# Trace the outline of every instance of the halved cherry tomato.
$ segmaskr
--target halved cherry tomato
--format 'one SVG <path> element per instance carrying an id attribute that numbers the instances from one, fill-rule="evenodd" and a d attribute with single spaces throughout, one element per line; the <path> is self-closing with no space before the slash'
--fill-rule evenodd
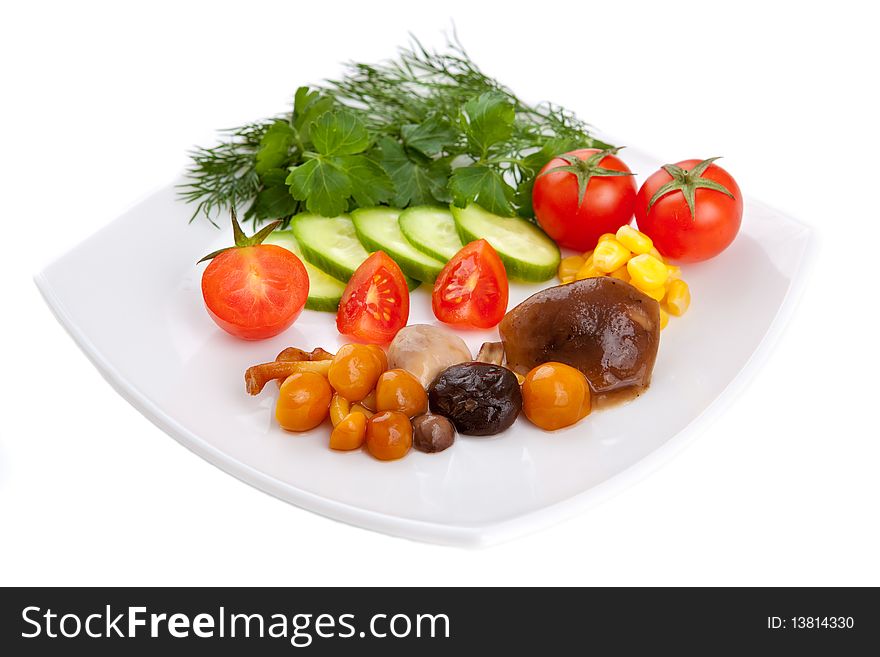
<path id="1" fill-rule="evenodd" d="M 507 309 L 509 289 L 507 276 L 503 263 L 494 249 L 487 241 L 481 239 L 468 244 L 455 255 L 442 270 L 435 283 L 432 296 L 432 306 L 434 314 L 440 321 L 454 325 L 478 328 L 489 328 L 499 324 Z"/>
<path id="2" fill-rule="evenodd" d="M 409 293 L 405 278 L 399 266 L 382 251 L 377 251 L 367 258 L 358 268 L 350 280 L 343 294 L 337 315 L 337 328 L 339 332 L 369 343 L 389 343 L 398 331 L 406 325 L 409 314 Z"/>
<path id="3" fill-rule="evenodd" d="M 303 264 L 296 255 L 280 246 L 261 244 L 262 240 L 281 222 L 275 222 L 251 237 L 244 236 L 233 211 L 232 218 L 236 246 L 210 254 L 202 260 L 212 260 L 203 273 L 201 284 L 204 301 L 208 312 L 217 325 L 232 335 L 247 340 L 257 340 L 275 336 L 290 326 L 303 310 L 309 291 L 309 279 Z"/>

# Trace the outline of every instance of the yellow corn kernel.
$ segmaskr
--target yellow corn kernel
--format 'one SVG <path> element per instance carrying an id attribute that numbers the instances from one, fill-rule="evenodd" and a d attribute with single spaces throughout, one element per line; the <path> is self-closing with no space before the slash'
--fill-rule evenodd
<path id="1" fill-rule="evenodd" d="M 651 255 L 661 262 L 665 263 L 665 259 L 664 258 L 656 248 L 656 247 L 653 246 L 649 249 L 648 254 Z"/>
<path id="2" fill-rule="evenodd" d="M 609 273 L 617 269 L 626 264 L 632 254 L 628 249 L 615 239 L 609 239 L 598 244 L 593 254 L 592 259 L 595 267 L 605 273 Z"/>
<path id="3" fill-rule="evenodd" d="M 576 280 L 582 280 L 588 278 L 600 276 L 604 275 L 604 273 L 597 269 L 594 264 L 592 256 L 585 261 L 583 266 L 578 271 L 575 277 Z"/>
<path id="4" fill-rule="evenodd" d="M 666 304 L 668 312 L 676 316 L 681 316 L 686 312 L 689 306 L 691 299 L 689 288 L 686 282 L 680 279 L 672 280 L 669 286 L 666 298 Z"/>
<path id="5" fill-rule="evenodd" d="M 669 274 L 665 264 L 656 258 L 649 254 L 641 254 L 630 259 L 627 264 L 627 268 L 630 275 L 632 284 L 640 289 L 645 290 L 656 288 L 663 286 L 668 278 Z"/>
<path id="6" fill-rule="evenodd" d="M 593 260 L 590 259 L 580 268 L 574 278 L 577 281 L 581 281 L 587 278 L 592 278 L 603 275 L 593 264 Z"/>
<path id="7" fill-rule="evenodd" d="M 330 403 L 329 413 L 332 425 L 335 427 L 347 416 L 350 411 L 350 402 L 339 394 L 334 394 Z"/>
<path id="8" fill-rule="evenodd" d="M 669 320 L 669 314 L 661 307 L 659 311 L 660 321 L 660 328 L 661 330 L 665 329 L 668 324 Z"/>
<path id="9" fill-rule="evenodd" d="M 616 234 L 616 238 L 621 244 L 632 252 L 637 255 L 648 253 L 653 247 L 653 242 L 649 237 L 629 225 L 624 225 L 619 228 Z"/>
<path id="10" fill-rule="evenodd" d="M 585 260 L 589 258 L 593 255 L 594 251 L 592 250 L 591 250 L 584 252 L 582 255 L 583 259 Z"/>
<path id="11" fill-rule="evenodd" d="M 598 239 L 597 244 L 610 239 L 615 239 L 616 237 L 614 233 L 606 233 L 601 235 Z"/>
<path id="12" fill-rule="evenodd" d="M 667 291 L 666 287 L 661 285 L 661 286 L 654 288 L 642 289 L 644 288 L 638 288 L 641 292 L 654 299 L 659 302 L 663 300 L 664 296 L 666 296 Z"/>
<path id="13" fill-rule="evenodd" d="M 671 265 L 667 265 L 667 269 L 669 273 L 669 280 L 681 279 L 681 269 L 679 266 Z"/>
<path id="14" fill-rule="evenodd" d="M 610 274 L 611 277 L 619 279 L 629 283 L 630 280 L 630 276 L 627 269 L 625 265 L 619 268 Z"/>
<path id="15" fill-rule="evenodd" d="M 562 259 L 558 268 L 558 277 L 565 282 L 564 279 L 569 278 L 573 279 L 578 270 L 583 266 L 585 259 L 580 256 L 570 256 Z"/>

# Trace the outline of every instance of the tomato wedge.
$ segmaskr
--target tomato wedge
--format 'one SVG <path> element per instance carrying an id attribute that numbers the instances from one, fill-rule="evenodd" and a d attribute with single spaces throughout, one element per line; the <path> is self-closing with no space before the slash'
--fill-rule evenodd
<path id="1" fill-rule="evenodd" d="M 492 246 L 485 240 L 481 239 L 468 244 L 453 257 L 442 270 L 435 283 L 432 296 L 432 306 L 435 316 L 442 322 L 462 327 L 491 328 L 500 322 L 507 310 L 509 290 L 507 275 L 502 261 Z"/>
<path id="2" fill-rule="evenodd" d="M 357 269 L 347 285 L 340 302 L 337 317 L 337 328 L 339 332 L 365 342 L 378 344 L 389 343 L 399 330 L 407 324 L 409 313 L 409 293 L 405 278 L 399 266 L 384 252 L 378 251 L 367 258 Z"/>

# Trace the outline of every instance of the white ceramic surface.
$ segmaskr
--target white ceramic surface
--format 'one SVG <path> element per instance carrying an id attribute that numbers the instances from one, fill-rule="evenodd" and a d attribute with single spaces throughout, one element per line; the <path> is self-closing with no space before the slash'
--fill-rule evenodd
<path id="1" fill-rule="evenodd" d="M 412 453 L 398 462 L 382 463 L 361 452 L 339 453 L 327 449 L 327 426 L 299 436 L 279 430 L 273 419 L 274 386 L 255 399 L 244 392 L 243 372 L 249 365 L 271 359 L 284 346 L 336 348 L 340 343 L 332 314 L 305 311 L 293 327 L 276 338 L 256 343 L 238 341 L 216 328 L 202 306 L 197 259 L 230 241 L 230 229 L 217 230 L 204 221 L 187 223 L 192 209 L 176 200 L 172 185 L 145 199 L 38 274 L 35 281 L 60 322 L 115 389 L 159 427 L 194 452 L 238 478 L 300 507 L 366 528 L 430 542 L 473 545 L 498 542 L 568 517 L 650 470 L 693 437 L 751 375 L 782 329 L 796 297 L 810 252 L 811 230 L 761 203 L 747 200 L 742 231 L 733 245 L 717 259 L 683 268 L 694 299 L 685 318 L 672 318 L 662 338 L 651 390 L 630 404 L 594 414 L 573 428 L 551 433 L 538 430 L 521 417 L 509 431 L 492 438 L 458 437 L 454 446 L 441 454 Z M 436 323 L 431 312 L 429 291 L 413 292 L 410 322 Z M 658 163 L 629 149 L 625 157 L 635 171 L 652 172 Z M 512 285 L 510 308 L 551 281 L 542 286 Z M 498 339 L 495 330 L 462 334 L 475 352 L 484 339 Z"/>

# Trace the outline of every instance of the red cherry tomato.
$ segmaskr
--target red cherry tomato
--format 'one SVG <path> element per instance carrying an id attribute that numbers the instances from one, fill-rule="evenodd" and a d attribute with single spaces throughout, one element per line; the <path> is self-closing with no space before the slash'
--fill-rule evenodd
<path id="1" fill-rule="evenodd" d="M 233 213 L 236 241 L 236 246 L 208 256 L 212 260 L 202 275 L 202 292 L 207 311 L 217 325 L 232 335 L 247 340 L 257 340 L 275 336 L 290 326 L 300 314 L 305 304 L 309 290 L 308 275 L 302 263 L 296 255 L 280 246 L 259 244 L 278 223 L 268 226 L 253 237 L 244 236 Z"/>
<path id="2" fill-rule="evenodd" d="M 337 328 L 340 333 L 352 336 L 364 342 L 380 344 L 390 342 L 399 330 L 406 325 L 409 314 L 409 293 L 405 278 L 399 266 L 382 251 L 377 251 L 367 258 L 358 268 L 350 280 L 343 294 L 337 315 Z"/>
<path id="3" fill-rule="evenodd" d="M 619 227 L 631 221 L 636 195 L 636 184 L 627 165 L 612 153 L 595 149 L 581 149 L 556 157 L 547 164 L 536 177 L 532 194 L 535 216 L 542 229 L 561 246 L 581 251 L 593 249 L 602 233 L 616 233 Z M 581 198 L 581 186 L 585 181 L 586 187 Z"/>
<path id="4" fill-rule="evenodd" d="M 713 159 L 703 161 L 692 159 L 679 162 L 675 165 L 667 165 L 650 176 L 638 192 L 635 209 L 638 228 L 650 237 L 660 253 L 670 259 L 683 262 L 697 262 L 717 256 L 732 243 L 740 228 L 743 209 L 742 194 L 734 178 L 722 168 L 711 163 Z M 677 187 L 657 198 L 651 206 L 651 201 L 660 188 L 675 180 Z M 688 205 L 685 194 L 688 184 L 693 186 L 694 214 Z M 718 189 L 720 184 L 730 195 Z M 666 170 L 669 166 L 676 177 Z"/>
<path id="5" fill-rule="evenodd" d="M 435 316 L 442 322 L 465 327 L 489 328 L 498 324 L 504 316 L 508 303 L 508 281 L 504 265 L 493 247 L 485 240 L 481 239 L 470 243 L 460 250 L 446 265 L 436 280 L 432 295 L 432 305 Z"/>

